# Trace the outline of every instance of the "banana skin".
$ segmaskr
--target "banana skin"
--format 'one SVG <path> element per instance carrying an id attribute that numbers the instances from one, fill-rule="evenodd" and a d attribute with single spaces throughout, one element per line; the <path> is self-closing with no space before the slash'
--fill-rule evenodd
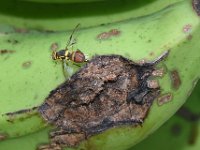
<path id="1" fill-rule="evenodd" d="M 170 93 L 172 95 L 172 100 L 160 106 L 155 101 L 142 127 L 134 128 L 130 126 L 126 126 L 110 129 L 103 133 L 90 138 L 81 144 L 79 148 L 87 148 L 89 145 L 98 149 L 115 149 L 120 150 L 128 148 L 137 143 L 153 132 L 175 113 L 180 106 L 184 103 L 189 95 L 191 90 L 194 86 L 193 83 L 198 80 L 200 75 L 198 70 L 200 63 L 199 43 L 200 23 L 199 17 L 194 10 L 191 1 L 185 1 L 173 4 L 162 10 L 147 16 L 124 20 L 107 25 L 90 28 L 83 28 L 78 31 L 77 42 L 74 48 L 78 48 L 90 57 L 96 54 L 100 55 L 105 54 L 119 54 L 137 62 L 142 59 L 150 61 L 156 58 L 165 51 L 170 49 L 170 53 L 165 62 L 158 67 L 166 66 L 165 76 L 159 79 L 159 83 L 162 89 L 162 94 Z M 65 79 L 62 72 L 62 64 L 53 62 L 50 57 L 51 53 L 50 47 L 52 43 L 58 43 L 60 48 L 65 47 L 66 41 L 66 32 L 57 32 L 49 33 L 29 30 L 27 33 L 15 33 L 9 26 L 10 34 L 1 33 L 0 38 L 1 50 L 6 50 L 13 51 L 13 53 L 1 53 L 0 62 L 1 72 L 1 85 L 0 90 L 2 94 L 1 97 L 0 123 L 0 131 L 1 135 L 6 135 L 5 141 L 9 140 L 10 138 L 17 137 L 35 132 L 48 126 L 41 118 L 36 111 L 34 111 L 10 117 L 4 114 L 30 108 L 41 104 L 50 91 L 62 83 Z M 175 69 L 181 82 L 177 89 L 173 87 L 173 81 L 171 74 Z M 109 33 L 112 29 L 116 29 L 121 33 L 117 35 L 107 36 L 104 38 L 98 38 L 101 33 Z M 4 143 L 2 140 L 0 147 Z M 70 65 L 73 71 L 73 65 Z M 70 30 L 67 34 L 70 35 Z"/>

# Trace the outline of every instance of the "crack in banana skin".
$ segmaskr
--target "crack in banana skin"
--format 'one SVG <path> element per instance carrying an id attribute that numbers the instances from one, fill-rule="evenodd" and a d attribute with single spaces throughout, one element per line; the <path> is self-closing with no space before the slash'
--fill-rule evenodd
<path id="1" fill-rule="evenodd" d="M 160 87 L 152 88 L 147 85 L 148 79 L 156 69 L 154 66 L 168 56 L 169 52 L 168 50 L 155 60 L 152 62 L 142 64 L 138 64 L 126 58 L 119 55 L 103 55 L 94 57 L 83 67 L 69 79 L 52 91 L 50 93 L 43 104 L 38 109 L 38 110 L 42 116 L 47 122 L 56 126 L 55 130 L 50 132 L 50 137 L 51 141 L 50 145 L 45 145 L 48 147 L 53 144 L 55 145 L 75 147 L 82 141 L 89 137 L 102 132 L 110 128 L 123 125 L 141 125 L 146 117 L 154 99 L 157 98 L 160 93 Z"/>

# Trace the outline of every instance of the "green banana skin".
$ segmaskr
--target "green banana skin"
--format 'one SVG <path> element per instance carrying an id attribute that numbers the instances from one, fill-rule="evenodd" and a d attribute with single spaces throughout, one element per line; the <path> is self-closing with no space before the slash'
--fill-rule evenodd
<path id="1" fill-rule="evenodd" d="M 0 9 L 0 23 L 8 25 L 15 26 L 17 30 L 34 29 L 50 31 L 62 31 L 67 29 L 72 30 L 79 22 L 83 28 L 97 26 L 101 24 L 105 24 L 117 22 L 128 19 L 133 18 L 141 17 L 147 15 L 152 14 L 159 11 L 172 4 L 182 1 L 183 0 L 147 0 L 149 1 L 134 0 L 134 2 L 131 0 L 116 1 L 104 0 L 104 1 L 85 3 L 74 3 L 70 4 L 64 3 L 60 3 L 54 4 L 59 1 L 52 3 L 43 3 L 27 1 L 17 1 L 13 3 L 6 1 L 1 2 Z M 37 11 L 42 9 L 42 16 L 41 11 Z"/>
<path id="2" fill-rule="evenodd" d="M 133 60 L 139 60 L 145 58 L 149 60 L 154 59 L 167 49 L 171 48 L 169 57 L 164 63 L 169 71 L 174 69 L 178 70 L 181 80 L 181 84 L 178 90 L 171 88 L 170 78 L 167 74 L 160 80 L 160 84 L 164 93 L 172 93 L 173 97 L 172 101 L 160 107 L 155 103 L 151 109 L 148 117 L 145 121 L 142 128 L 123 127 L 111 129 L 102 134 L 93 137 L 81 145 L 83 147 L 92 146 L 104 149 L 109 149 L 111 146 L 118 149 L 125 149 L 135 144 L 158 128 L 164 122 L 175 113 L 175 112 L 185 101 L 189 92 L 192 88 L 192 81 L 199 79 L 199 71 L 195 68 L 199 68 L 199 55 L 198 51 L 199 31 L 199 18 L 192 9 L 191 5 L 188 1 L 184 1 L 168 8 L 156 14 L 143 18 L 139 18 L 118 23 L 79 31 L 78 42 L 76 46 L 91 57 L 95 54 L 110 54 L 115 53 L 123 55 Z M 56 33 L 42 33 L 33 31 L 25 34 L 18 34 L 14 33 L 5 35 L 1 35 L 2 41 L 2 48 L 13 49 L 13 45 L 4 43 L 9 39 L 16 39 L 22 43 L 15 44 L 16 53 L 3 55 L 0 60 L 1 64 L 2 72 L 9 72 L 9 74 L 1 74 L 1 85 L 0 90 L 4 93 L 10 93 L 1 96 L 5 101 L 1 102 L 2 109 L 0 110 L 2 114 L 28 108 L 35 106 L 40 105 L 51 90 L 64 81 L 64 78 L 62 73 L 61 64 L 55 64 L 51 59 L 46 56 L 51 56 L 51 50 L 47 51 L 53 42 L 64 42 L 59 43 L 60 47 L 64 47 L 66 37 L 65 33 L 60 32 Z M 0 133 L 4 133 L 11 137 L 15 137 L 27 134 L 43 128 L 44 124 L 41 118 L 37 117 L 34 130 L 29 129 L 30 122 L 28 120 L 18 121 L 13 124 L 5 120 L 9 119 L 5 116 L 1 116 L 0 120 Z M 120 36 L 110 38 L 106 40 L 100 40 L 96 39 L 97 34 L 116 28 L 121 31 Z M 183 32 L 183 28 L 188 24 L 192 26 L 191 32 L 187 33 Z M 30 67 L 25 69 L 20 65 L 31 60 L 32 63 Z M 24 78 L 28 81 L 28 88 L 24 88 Z M 37 52 L 30 45 L 36 45 L 38 50 Z M 174 18 L 181 18 L 178 22 L 173 22 Z M 37 91 L 39 96 L 34 95 L 32 91 Z M 110 144 L 113 138 L 116 144 Z M 23 90 L 15 91 L 11 89 L 18 89 L 21 88 Z M 188 40 L 188 35 L 192 36 L 192 39 Z M 13 76 L 17 77 L 18 81 L 16 82 Z M 184 12 L 186 18 L 181 17 Z M 10 84 L 13 88 L 8 89 Z M 23 79 L 21 85 L 18 83 Z M 134 38 L 129 40 L 129 36 Z M 183 58 L 183 54 L 188 54 Z M 99 138 L 104 139 L 99 142 Z M 31 101 L 34 97 L 35 101 Z M 104 145 L 103 148 L 99 145 Z M 15 99 L 12 98 L 14 94 Z M 149 38 L 151 41 L 149 44 Z M 188 53 L 189 48 L 190 52 Z"/>

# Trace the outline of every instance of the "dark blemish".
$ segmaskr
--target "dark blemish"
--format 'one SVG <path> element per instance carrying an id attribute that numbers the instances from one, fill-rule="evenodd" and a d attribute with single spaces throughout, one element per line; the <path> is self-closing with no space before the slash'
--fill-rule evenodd
<path id="1" fill-rule="evenodd" d="M 189 145 L 195 145 L 196 141 L 197 142 L 199 131 L 198 123 L 196 122 L 194 123 L 192 123 L 190 129 L 189 137 L 188 142 Z"/>
<path id="2" fill-rule="evenodd" d="M 160 107 L 161 106 L 164 104 L 165 104 L 172 100 L 172 96 L 173 97 L 171 93 L 168 93 L 163 95 L 159 97 L 158 96 L 157 103 Z"/>
<path id="3" fill-rule="evenodd" d="M 192 28 L 192 25 L 188 24 L 183 27 L 183 32 L 186 33 L 190 33 Z"/>
<path id="4" fill-rule="evenodd" d="M 39 107 L 34 107 L 30 109 L 25 109 L 14 112 L 10 112 L 5 114 L 5 115 L 10 116 L 18 115 L 27 113 L 31 113 Z"/>
<path id="5" fill-rule="evenodd" d="M 171 133 L 175 136 L 180 136 L 180 135 L 182 131 L 182 129 L 181 124 L 175 123 L 177 124 L 173 124 L 171 128 Z"/>
<path id="6" fill-rule="evenodd" d="M 101 33 L 97 35 L 97 39 L 100 40 L 108 39 L 110 36 L 111 35 L 107 32 L 102 32 L 104 33 Z"/>
<path id="7" fill-rule="evenodd" d="M 37 100 L 36 99 L 38 98 L 38 94 L 35 94 L 33 99 Z"/>
<path id="8" fill-rule="evenodd" d="M 170 75 L 172 86 L 175 90 L 178 90 L 181 84 L 181 80 L 179 74 L 177 70 L 172 70 L 171 72 L 170 70 Z"/>
<path id="9" fill-rule="evenodd" d="M 152 40 L 148 40 L 147 43 L 151 43 Z"/>
<path id="10" fill-rule="evenodd" d="M 0 133 L 0 141 L 2 141 L 6 139 L 7 137 L 7 135 Z"/>
<path id="11" fill-rule="evenodd" d="M 112 29 L 107 33 L 111 33 L 109 34 L 113 36 L 117 36 L 122 32 L 117 29 Z"/>
<path id="12" fill-rule="evenodd" d="M 20 110 L 15 112 L 11 112 L 4 114 L 3 113 L 3 117 L 5 114 L 8 118 L 7 121 L 11 123 L 13 123 L 18 120 L 21 121 L 27 120 L 26 119 L 31 117 L 37 114 L 38 114 L 36 110 L 39 108 L 37 107 L 32 107 L 34 108 Z M 17 118 L 19 119 L 16 119 Z"/>
<path id="13" fill-rule="evenodd" d="M 121 33 L 122 32 L 117 29 L 111 29 L 111 30 L 107 32 L 103 32 L 97 35 L 97 39 L 100 40 L 108 39 L 113 36 L 117 36 L 121 34 Z"/>
<path id="14" fill-rule="evenodd" d="M 190 109 L 185 107 L 181 107 L 177 112 L 177 115 L 181 117 L 187 121 L 191 122 L 195 122 L 199 121 L 200 117 L 200 114 L 193 113 Z"/>
<path id="15" fill-rule="evenodd" d="M 12 44 L 16 44 L 20 42 L 19 41 L 14 39 L 13 40 L 9 39 L 8 38 L 7 42 Z"/>
<path id="16" fill-rule="evenodd" d="M 50 48 L 52 51 L 56 51 L 58 47 L 58 43 L 54 42 L 56 43 L 52 43 L 50 47 Z"/>
<path id="17" fill-rule="evenodd" d="M 30 31 L 28 29 L 22 28 L 14 28 L 15 32 L 20 33 L 28 33 Z"/>
<path id="18" fill-rule="evenodd" d="M 188 41 L 192 40 L 193 37 L 190 33 L 187 37 L 187 40 L 190 40 Z"/>
<path id="19" fill-rule="evenodd" d="M 0 49 L 0 54 L 3 55 L 3 54 L 12 53 L 16 52 L 17 51 L 13 50 L 2 49 L 1 51 Z"/>
<path id="20" fill-rule="evenodd" d="M 45 145 L 41 145 L 36 149 L 39 150 L 62 150 L 62 149 L 58 144 L 53 143 L 53 144 Z"/>
<path id="21" fill-rule="evenodd" d="M 25 69 L 29 68 L 32 64 L 32 61 L 27 61 L 22 63 L 22 67 Z"/>
<path id="22" fill-rule="evenodd" d="M 200 0 L 193 0 L 192 4 L 193 6 L 193 8 L 196 12 L 199 17 L 200 15 Z"/>
<path id="23" fill-rule="evenodd" d="M 143 123 L 153 102 L 153 100 L 157 98 L 160 92 L 160 87 L 154 88 L 147 87 L 147 80 L 151 77 L 157 63 L 164 59 L 169 54 L 165 52 L 162 56 L 152 62 L 141 65 L 119 55 L 109 55 L 95 56 L 83 67 L 69 79 L 52 91 L 50 93 L 43 104 L 38 109 L 45 121 L 56 126 L 55 130 L 50 132 L 51 143 L 55 143 L 64 146 L 76 146 L 82 141 L 94 135 L 102 132 L 110 128 L 125 125 L 133 125 L 137 126 Z"/>
<path id="24" fill-rule="evenodd" d="M 150 56 L 154 56 L 155 55 L 154 52 L 150 52 L 149 54 Z"/>

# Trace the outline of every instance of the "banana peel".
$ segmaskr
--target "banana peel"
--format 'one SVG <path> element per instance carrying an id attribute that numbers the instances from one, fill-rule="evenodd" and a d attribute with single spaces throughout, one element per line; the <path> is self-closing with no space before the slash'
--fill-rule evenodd
<path id="1" fill-rule="evenodd" d="M 198 132 L 199 134 L 200 124 L 199 120 L 193 121 L 189 120 L 183 116 L 178 115 L 177 113 L 172 117 L 162 126 L 151 135 L 147 138 L 138 144 L 137 144 L 129 149 L 127 150 L 141 150 L 155 148 L 155 144 L 158 149 L 168 150 L 169 149 L 176 150 L 178 146 L 178 148 L 188 150 L 198 150 L 200 146 L 200 142 Z M 34 150 L 36 149 L 36 145 L 49 142 L 48 141 L 48 133 L 50 129 L 51 128 L 46 128 L 35 133 L 28 135 L 3 141 L 0 144 L 0 148 L 3 149 L 9 150 L 13 149 L 13 144 L 15 148 L 16 149 L 21 149 Z M 199 117 L 199 100 L 198 100 L 200 96 L 199 92 L 200 88 L 200 84 L 199 81 L 191 95 L 183 106 L 184 107 L 190 110 L 193 114 L 197 114 Z M 197 135 L 193 134 L 193 130 L 194 128 L 197 134 Z M 88 149 L 92 149 L 93 147 L 88 146 Z M 193 141 L 192 143 L 190 142 Z"/>
<path id="2" fill-rule="evenodd" d="M 124 20 L 107 25 L 88 28 L 83 28 L 78 31 L 76 48 L 80 49 L 90 57 L 96 54 L 100 55 L 105 54 L 119 54 L 138 62 L 140 59 L 153 60 L 165 51 L 170 49 L 170 54 L 164 63 L 160 66 L 165 66 L 166 70 L 165 76 L 159 80 L 163 95 L 168 94 L 172 95 L 171 101 L 160 106 L 155 101 L 142 127 L 135 128 L 130 126 L 126 126 L 110 129 L 103 133 L 90 138 L 81 144 L 79 148 L 110 149 L 115 149 L 119 150 L 129 148 L 143 139 L 148 135 L 152 133 L 176 112 L 178 108 L 182 105 L 190 94 L 194 86 L 200 75 L 198 70 L 200 63 L 199 43 L 200 23 L 199 17 L 193 9 L 191 1 L 184 0 L 173 4 L 157 12 L 147 16 Z M 1 27 L 9 32 L 0 34 L 1 55 L 0 60 L 1 75 L 0 81 L 1 85 L 0 89 L 1 93 L 0 126 L 0 134 L 6 137 L 4 140 L 29 134 L 40 130 L 47 125 L 35 110 L 12 116 L 4 114 L 21 110 L 25 110 L 40 105 L 51 90 L 64 81 L 65 79 L 63 75 L 61 63 L 56 63 L 51 60 L 51 45 L 57 42 L 60 48 L 65 47 L 66 41 L 66 32 L 43 32 L 31 30 L 26 33 L 16 33 L 12 27 L 6 26 Z M 103 36 L 103 33 L 108 33 L 113 29 L 117 30 L 119 34 L 110 36 Z M 180 85 L 174 87 L 177 77 L 180 81 Z M 175 78 L 173 78 L 173 72 L 176 72 Z M 69 66 L 73 69 L 73 65 Z M 67 34 L 70 35 L 70 30 Z M 43 131 L 46 133 L 47 129 Z"/>
<path id="3" fill-rule="evenodd" d="M 130 150 L 137 150 L 150 149 L 156 146 L 157 149 L 161 149 L 166 150 L 170 149 L 173 150 L 179 149 L 190 150 L 198 150 L 200 146 L 200 138 L 199 134 L 200 124 L 200 112 L 199 107 L 200 101 L 199 103 L 200 91 L 200 82 L 198 82 L 194 90 L 191 95 L 188 99 L 187 101 L 175 115 L 167 121 L 164 125 L 151 135 L 140 143 L 129 149 Z"/>
<path id="4" fill-rule="evenodd" d="M 88 2 L 90 0 L 83 0 L 79 3 L 69 3 L 71 4 L 63 3 L 59 3 L 59 1 L 54 1 L 54 3 L 49 2 L 47 3 L 41 0 L 37 0 L 40 2 L 22 1 L 16 1 L 15 3 L 11 3 L 8 1 L 2 1 L 0 7 L 0 22 L 1 24 L 14 26 L 17 31 L 21 30 L 32 29 L 51 31 L 62 31 L 68 29 L 73 29 L 79 22 L 83 28 L 101 25 L 110 23 L 119 22 L 128 19 L 140 17 L 154 13 L 159 11 L 163 9 L 172 4 L 182 1 L 183 0 L 172 0 L 168 1 L 154 0 L 146 1 L 134 0 L 134 3 L 132 0 L 120 1 L 112 1 L 108 0 L 104 1 Z M 41 11 L 37 10 L 43 10 Z"/>

